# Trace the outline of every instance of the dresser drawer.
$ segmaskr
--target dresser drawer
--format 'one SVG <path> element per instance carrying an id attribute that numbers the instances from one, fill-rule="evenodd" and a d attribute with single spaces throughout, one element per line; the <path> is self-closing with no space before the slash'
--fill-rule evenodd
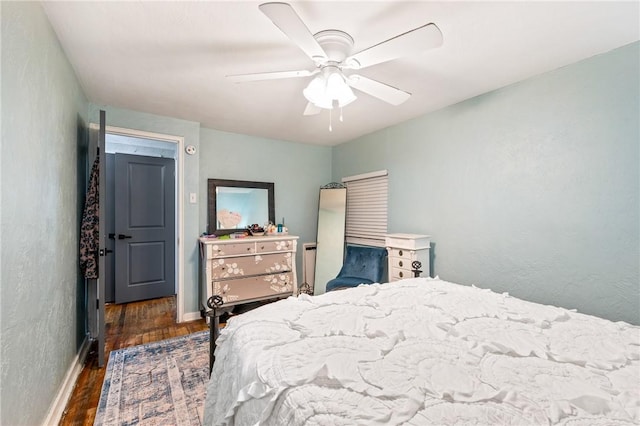
<path id="1" fill-rule="evenodd" d="M 389 266 L 392 268 L 397 268 L 410 270 L 412 267 L 412 262 L 416 259 L 415 252 L 412 252 L 412 254 L 408 256 L 402 257 L 389 257 Z"/>
<path id="2" fill-rule="evenodd" d="M 292 270 L 292 252 L 277 253 L 236 257 L 210 259 L 211 280 L 229 279 L 243 276 L 262 275 L 272 273 L 288 272 Z"/>
<path id="3" fill-rule="evenodd" d="M 251 254 L 255 254 L 255 244 L 251 243 L 240 243 L 221 244 L 209 244 L 207 247 L 207 259 L 215 258 L 223 256 L 233 256 Z"/>
<path id="4" fill-rule="evenodd" d="M 412 250 L 395 248 L 387 248 L 388 252 L 388 256 L 389 258 L 409 260 L 410 261 L 415 260 L 416 256 L 416 251 Z"/>
<path id="5" fill-rule="evenodd" d="M 276 252 L 280 252 L 293 251 L 295 246 L 293 245 L 295 244 L 294 240 L 282 240 L 278 241 L 256 241 L 256 253 Z"/>
<path id="6" fill-rule="evenodd" d="M 414 274 L 410 269 L 406 268 L 391 267 L 389 271 L 389 280 L 390 282 L 413 277 L 415 275 Z"/>
<path id="7" fill-rule="evenodd" d="M 235 302 L 243 302 L 249 300 L 263 298 L 268 296 L 272 296 L 292 294 L 293 290 L 293 272 L 287 272 L 285 273 L 241 278 L 230 280 L 212 281 L 212 295 L 220 295 L 225 303 L 232 304 Z"/>

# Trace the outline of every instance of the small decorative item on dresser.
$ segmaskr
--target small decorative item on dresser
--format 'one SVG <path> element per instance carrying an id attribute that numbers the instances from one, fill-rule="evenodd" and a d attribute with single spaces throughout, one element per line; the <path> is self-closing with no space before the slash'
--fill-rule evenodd
<path id="1" fill-rule="evenodd" d="M 260 225 L 256 224 L 253 224 L 247 227 L 247 228 L 249 232 L 252 236 L 262 236 L 265 234 L 265 230 Z"/>

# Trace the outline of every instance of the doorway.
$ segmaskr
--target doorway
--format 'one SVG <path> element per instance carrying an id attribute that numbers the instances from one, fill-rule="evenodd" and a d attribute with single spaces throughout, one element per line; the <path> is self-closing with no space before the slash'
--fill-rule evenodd
<path id="1" fill-rule="evenodd" d="M 182 321 L 182 276 L 181 265 L 182 249 L 179 244 L 182 227 L 182 190 L 181 149 L 184 138 L 107 126 L 106 143 L 107 199 L 105 220 L 109 237 L 107 244 L 108 249 L 114 250 L 114 256 L 109 256 L 105 269 L 105 295 L 108 302 L 122 303 L 176 294 L 176 322 Z M 146 202 L 137 204 L 138 211 L 132 211 L 131 199 L 139 200 L 142 195 L 148 197 Z M 149 235 L 148 229 L 156 229 L 159 222 L 163 222 L 161 235 Z M 128 223 L 123 226 L 123 220 L 130 223 L 132 214 L 138 223 L 132 226 Z M 149 226 L 139 220 L 151 221 Z"/>

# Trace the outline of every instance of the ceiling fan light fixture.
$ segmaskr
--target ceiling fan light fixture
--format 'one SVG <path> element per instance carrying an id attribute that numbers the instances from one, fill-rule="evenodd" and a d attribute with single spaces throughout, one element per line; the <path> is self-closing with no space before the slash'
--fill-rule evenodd
<path id="1" fill-rule="evenodd" d="M 321 98 L 323 99 L 319 99 L 313 104 L 317 106 L 317 107 L 330 110 L 333 109 L 333 100 L 329 98 Z"/>
<path id="2" fill-rule="evenodd" d="M 327 109 L 332 109 L 336 102 L 339 107 L 343 107 L 357 99 L 357 98 L 347 83 L 343 74 L 337 69 L 325 69 L 325 72 L 315 77 L 307 86 L 303 91 L 305 98 L 310 102 L 320 108 Z"/>
<path id="3" fill-rule="evenodd" d="M 314 77 L 311 81 L 303 91 L 303 94 L 308 101 L 318 106 L 321 104 L 325 97 L 327 83 L 324 76 L 319 75 Z"/>
<path id="4" fill-rule="evenodd" d="M 390 85 L 362 76 L 344 74 L 343 70 L 358 70 L 397 59 L 401 57 L 416 55 L 426 50 L 440 46 L 443 40 L 441 31 L 435 24 L 429 23 L 410 30 L 354 53 L 355 42 L 347 32 L 335 29 L 322 30 L 313 35 L 291 4 L 279 1 L 263 3 L 258 6 L 260 10 L 286 36 L 314 62 L 315 66 L 313 70 L 296 70 L 267 72 L 226 76 L 236 82 L 270 80 L 283 78 L 314 77 L 302 91 L 308 102 L 304 112 L 305 116 L 315 115 L 328 108 L 331 123 L 331 109 L 340 108 L 342 122 L 342 108 L 357 99 L 352 88 L 395 106 L 407 100 L 411 94 Z"/>
<path id="5" fill-rule="evenodd" d="M 351 88 L 345 83 L 341 86 L 339 95 L 337 99 L 339 107 L 341 108 L 351 103 L 357 99 L 357 96 L 353 92 Z"/>
<path id="6" fill-rule="evenodd" d="M 334 99 L 338 99 L 343 92 L 346 85 L 344 78 L 337 72 L 331 72 L 327 77 L 327 81 L 326 85 L 325 96 Z"/>

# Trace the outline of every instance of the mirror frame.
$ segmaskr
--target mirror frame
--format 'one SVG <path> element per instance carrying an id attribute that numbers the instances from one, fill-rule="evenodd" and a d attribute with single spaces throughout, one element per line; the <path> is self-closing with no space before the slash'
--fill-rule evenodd
<path id="1" fill-rule="evenodd" d="M 318 215 L 316 241 L 316 247 L 313 294 L 317 295 L 326 293 L 326 283 L 337 276 L 343 266 L 346 244 L 346 222 L 347 200 L 347 187 L 343 184 L 334 182 L 320 187 L 318 206 Z M 333 208 L 333 213 L 340 213 L 343 215 L 339 218 L 342 222 L 340 227 L 337 223 L 330 223 L 328 219 L 332 217 L 338 218 L 338 216 L 329 216 L 322 211 L 329 211 L 326 203 L 337 200 L 335 196 L 340 199 L 341 203 L 337 209 Z"/>
<path id="2" fill-rule="evenodd" d="M 208 179 L 208 217 L 207 234 L 224 235 L 242 231 L 239 229 L 216 229 L 217 210 L 216 189 L 219 187 L 230 187 L 247 188 L 266 189 L 268 192 L 268 220 L 275 225 L 274 187 L 274 183 L 250 181 L 219 179 Z"/>

